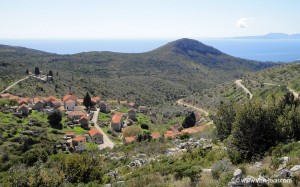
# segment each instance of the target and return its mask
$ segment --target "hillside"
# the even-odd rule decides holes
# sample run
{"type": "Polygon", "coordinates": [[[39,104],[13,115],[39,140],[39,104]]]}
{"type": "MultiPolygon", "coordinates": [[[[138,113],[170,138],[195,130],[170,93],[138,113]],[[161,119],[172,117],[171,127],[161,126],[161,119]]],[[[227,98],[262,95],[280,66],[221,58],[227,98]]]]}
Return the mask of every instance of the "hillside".
{"type": "MultiPolygon", "coordinates": [[[[300,78],[299,74],[300,68],[300,63],[294,63],[292,64],[285,64],[280,66],[274,67],[258,72],[249,74],[241,77],[242,83],[253,95],[253,100],[259,100],[265,103],[273,101],[273,100],[278,101],[282,98],[284,94],[292,90],[297,93],[300,93],[300,78]]],[[[212,88],[205,89],[199,93],[194,94],[184,99],[188,102],[210,110],[215,110],[218,105],[222,102],[230,102],[237,103],[241,104],[249,101],[249,98],[242,89],[237,87],[234,83],[234,81],[228,81],[228,82],[220,84],[212,88]]]]}
{"type": "Polygon", "coordinates": [[[61,55],[46,53],[39,51],[18,47],[0,46],[0,58],[1,86],[2,88],[7,86],[17,79],[25,76],[26,69],[33,71],[34,67],[38,67],[46,74],[51,69],[54,73],[54,83],[37,83],[37,81],[32,79],[23,82],[12,89],[11,93],[23,93],[28,96],[37,95],[47,95],[52,94],[60,97],[66,93],[68,86],[72,86],[73,91],[78,95],[82,96],[87,90],[93,95],[101,95],[105,98],[123,99],[134,100],[138,102],[154,105],[160,104],[163,101],[170,101],[182,96],[191,94],[224,82],[238,78],[248,73],[271,67],[278,64],[251,61],[233,57],[225,54],[220,51],[195,40],[185,39],[176,40],[152,51],[144,53],[132,54],[105,52],[89,52],[72,55],[61,55]]]}

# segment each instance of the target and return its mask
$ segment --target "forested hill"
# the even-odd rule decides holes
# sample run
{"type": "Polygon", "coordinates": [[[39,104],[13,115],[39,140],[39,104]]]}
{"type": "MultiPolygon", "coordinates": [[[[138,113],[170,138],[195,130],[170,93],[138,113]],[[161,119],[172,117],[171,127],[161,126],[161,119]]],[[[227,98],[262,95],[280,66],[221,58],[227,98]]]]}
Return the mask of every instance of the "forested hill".
{"type": "Polygon", "coordinates": [[[23,82],[21,86],[16,87],[11,91],[24,93],[27,95],[44,95],[51,94],[59,96],[65,94],[68,85],[72,85],[74,92],[79,95],[84,95],[88,90],[93,95],[101,95],[108,98],[137,100],[144,98],[141,102],[154,105],[164,101],[173,100],[181,96],[190,94],[226,81],[238,78],[250,72],[258,71],[278,64],[247,60],[230,56],[214,48],[201,43],[195,40],[185,39],[181,39],[169,43],[161,47],[149,52],[132,54],[124,53],[100,52],[88,52],[71,55],[59,55],[18,47],[4,46],[0,46],[0,68],[1,78],[0,83],[1,89],[20,77],[24,77],[27,67],[31,72],[37,66],[45,74],[51,70],[54,72],[54,83],[50,84],[36,84],[33,79],[23,82]]]}

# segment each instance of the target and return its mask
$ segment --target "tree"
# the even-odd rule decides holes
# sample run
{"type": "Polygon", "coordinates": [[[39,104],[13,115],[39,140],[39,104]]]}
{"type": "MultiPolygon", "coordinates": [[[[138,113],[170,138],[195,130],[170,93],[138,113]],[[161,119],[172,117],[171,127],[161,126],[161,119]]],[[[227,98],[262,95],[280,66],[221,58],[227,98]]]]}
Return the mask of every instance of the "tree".
{"type": "Polygon", "coordinates": [[[48,74],[48,75],[53,77],[53,73],[51,69],[48,74]]]}
{"type": "Polygon", "coordinates": [[[234,120],[235,120],[236,112],[234,105],[230,103],[231,104],[226,104],[222,103],[218,108],[218,110],[216,116],[214,116],[214,122],[216,126],[216,134],[217,136],[221,141],[227,138],[231,133],[234,120]]]}
{"type": "Polygon", "coordinates": [[[142,129],[138,126],[137,125],[133,125],[128,127],[127,127],[123,129],[123,136],[126,137],[137,136],[137,135],[142,133],[142,129]]]}
{"type": "Polygon", "coordinates": [[[38,67],[35,67],[35,75],[40,75],[40,71],[38,67]]]}
{"type": "Polygon", "coordinates": [[[26,73],[28,76],[29,72],[28,68],[27,67],[26,73]]]}
{"type": "Polygon", "coordinates": [[[85,98],[84,96],[83,105],[87,108],[88,108],[92,106],[92,103],[91,98],[88,92],[87,91],[85,98]]]}
{"type": "Polygon", "coordinates": [[[196,118],[194,112],[189,113],[188,115],[184,120],[182,126],[185,128],[187,128],[195,126],[196,122],[196,118]]]}
{"type": "Polygon", "coordinates": [[[55,111],[50,114],[49,113],[48,120],[48,121],[51,127],[54,128],[58,129],[62,129],[62,123],[61,125],[62,116],[61,112],[57,110],[55,110],[55,111]]]}
{"type": "Polygon", "coordinates": [[[58,76],[58,70],[56,73],[56,76],[58,76]]]}
{"type": "Polygon", "coordinates": [[[232,139],[231,143],[239,152],[241,154],[242,158],[249,161],[254,158],[258,158],[264,154],[269,148],[277,144],[279,138],[278,135],[278,117],[278,113],[276,107],[265,107],[265,109],[261,103],[247,103],[241,108],[237,111],[237,115],[234,124],[233,123],[232,139]]]}

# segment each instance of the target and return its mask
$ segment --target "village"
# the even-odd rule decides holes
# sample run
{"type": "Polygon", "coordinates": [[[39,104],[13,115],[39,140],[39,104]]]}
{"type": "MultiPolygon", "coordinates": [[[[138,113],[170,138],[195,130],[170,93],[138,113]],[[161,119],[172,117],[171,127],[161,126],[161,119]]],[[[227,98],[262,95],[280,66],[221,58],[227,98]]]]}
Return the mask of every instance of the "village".
{"type": "MultiPolygon", "coordinates": [[[[202,116],[200,113],[196,113],[196,121],[193,127],[187,128],[182,128],[181,124],[178,123],[171,126],[162,133],[157,131],[143,133],[134,134],[129,136],[124,134],[127,127],[137,125],[137,114],[150,115],[154,115],[147,106],[138,105],[133,102],[129,102],[125,100],[102,100],[100,96],[91,97],[91,107],[87,108],[83,105],[84,99],[79,98],[73,93],[70,87],[68,93],[61,99],[54,96],[28,98],[21,95],[14,95],[7,93],[0,94],[0,100],[10,100],[10,106],[4,106],[0,108],[0,111],[4,113],[11,113],[20,118],[25,118],[31,115],[32,111],[37,111],[48,115],[56,111],[60,111],[63,115],[67,117],[69,127],[72,129],[79,127],[87,131],[85,134],[76,134],[76,131],[63,132],[63,138],[58,141],[56,145],[56,149],[66,150],[72,152],[81,152],[87,150],[86,142],[91,142],[98,146],[99,149],[109,148],[113,148],[116,142],[111,139],[113,134],[121,143],[126,144],[141,141],[141,139],[154,140],[164,138],[169,139],[178,137],[184,134],[194,134],[202,131],[207,127],[204,125],[196,125],[196,123],[202,120],[202,116]],[[105,123],[98,118],[104,114],[109,114],[109,121],[105,123]],[[109,130],[103,130],[103,128],[107,129],[109,130]]],[[[147,126],[147,124],[142,125],[147,126]]]]}

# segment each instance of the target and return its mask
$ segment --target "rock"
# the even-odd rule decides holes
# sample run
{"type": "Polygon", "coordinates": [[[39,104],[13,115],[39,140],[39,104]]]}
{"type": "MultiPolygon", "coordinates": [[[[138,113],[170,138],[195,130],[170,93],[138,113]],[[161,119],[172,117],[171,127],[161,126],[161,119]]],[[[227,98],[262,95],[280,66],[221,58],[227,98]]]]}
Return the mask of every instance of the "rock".
{"type": "Polygon", "coordinates": [[[146,158],[148,156],[145,154],[137,154],[136,157],[139,158],[146,158]]]}
{"type": "Polygon", "coordinates": [[[234,178],[241,178],[242,176],[242,170],[240,169],[236,169],[234,173],[233,174],[234,178]]]}
{"type": "Polygon", "coordinates": [[[291,172],[295,172],[300,171],[300,165],[297,165],[293,166],[290,170],[291,172]]]}
{"type": "Polygon", "coordinates": [[[202,169],[202,172],[205,173],[211,173],[212,171],[212,169],[202,169]]]}
{"type": "Polygon", "coordinates": [[[203,149],[207,150],[211,150],[212,149],[212,145],[210,144],[203,146],[203,149]]]}
{"type": "Polygon", "coordinates": [[[187,149],[181,149],[182,152],[185,153],[187,152],[187,149]]]}
{"type": "Polygon", "coordinates": [[[291,171],[290,171],[287,169],[282,169],[282,170],[278,172],[275,174],[275,178],[282,178],[286,179],[291,177],[291,171]]]}
{"type": "Polygon", "coordinates": [[[251,169],[258,169],[262,167],[262,163],[260,162],[255,162],[255,164],[254,165],[249,167],[251,169]]]}
{"type": "Polygon", "coordinates": [[[180,143],[178,147],[178,148],[182,149],[186,148],[187,144],[188,143],[180,143]]]}

